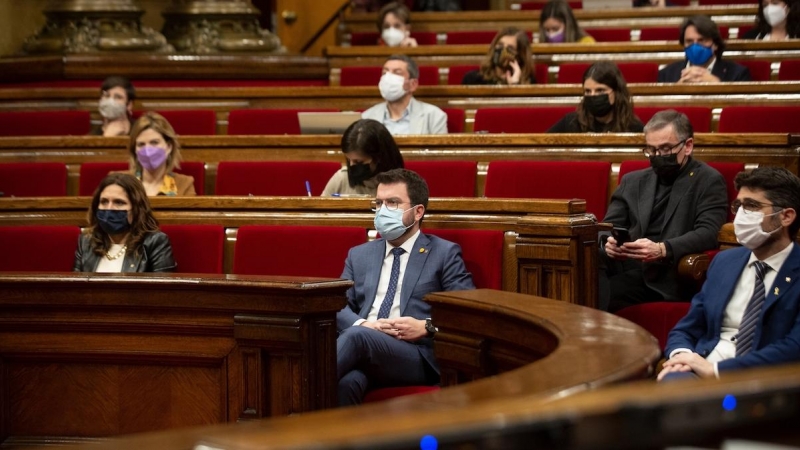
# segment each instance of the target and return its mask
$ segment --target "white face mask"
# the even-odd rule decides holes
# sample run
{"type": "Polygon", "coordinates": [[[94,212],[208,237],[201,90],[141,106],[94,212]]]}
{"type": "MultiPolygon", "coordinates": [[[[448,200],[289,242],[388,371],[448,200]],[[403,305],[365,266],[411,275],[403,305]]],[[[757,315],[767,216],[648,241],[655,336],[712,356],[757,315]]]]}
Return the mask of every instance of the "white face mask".
{"type": "Polygon", "coordinates": [[[115,100],[109,97],[105,97],[100,99],[98,110],[102,117],[108,120],[115,120],[124,117],[127,113],[127,109],[126,105],[115,100]]]}
{"type": "Polygon", "coordinates": [[[759,247],[773,234],[782,228],[781,226],[769,232],[765,232],[762,227],[764,217],[774,216],[782,211],[780,211],[767,215],[761,212],[751,212],[745,213],[743,208],[740,206],[734,220],[734,228],[737,241],[746,248],[753,250],[759,247]]]}
{"type": "Polygon", "coordinates": [[[379,89],[382,96],[387,102],[393,102],[402,98],[407,92],[404,88],[405,81],[405,77],[389,72],[383,74],[379,83],[379,89]]]}
{"type": "Polygon", "coordinates": [[[406,38],[406,33],[402,30],[395,28],[391,27],[383,30],[381,36],[382,39],[387,46],[391,47],[395,47],[400,45],[402,41],[406,38]]]}
{"type": "Polygon", "coordinates": [[[786,20],[787,14],[785,6],[771,4],[764,7],[763,10],[764,16],[769,25],[773,27],[781,23],[786,20]]]}

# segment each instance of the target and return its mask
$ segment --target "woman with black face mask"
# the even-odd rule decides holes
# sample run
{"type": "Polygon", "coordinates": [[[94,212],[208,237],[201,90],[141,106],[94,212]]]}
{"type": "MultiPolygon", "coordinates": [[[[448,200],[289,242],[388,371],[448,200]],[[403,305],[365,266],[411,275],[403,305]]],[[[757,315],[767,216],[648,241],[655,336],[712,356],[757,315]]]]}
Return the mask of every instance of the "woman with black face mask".
{"type": "Polygon", "coordinates": [[[549,133],[575,133],[592,132],[596,133],[613,132],[643,132],[643,124],[633,113],[633,102],[628,91],[626,82],[616,64],[609,61],[601,61],[595,63],[586,70],[583,77],[583,98],[575,112],[569,113],[547,131],[549,133]]]}
{"type": "Polygon", "coordinates": [[[111,173],[103,179],[94,194],[88,214],[89,227],[80,235],[75,257],[74,272],[171,272],[176,268],[169,239],[165,234],[159,231],[158,223],[153,214],[142,183],[135,176],[125,173],[111,173]]]}
{"type": "Polygon", "coordinates": [[[383,124],[375,120],[369,119],[361,119],[350,125],[343,134],[341,144],[342,151],[346,160],[345,167],[335,173],[327,184],[321,195],[326,196],[361,196],[374,197],[377,189],[376,174],[404,167],[403,158],[397,145],[392,136],[383,124]]]}

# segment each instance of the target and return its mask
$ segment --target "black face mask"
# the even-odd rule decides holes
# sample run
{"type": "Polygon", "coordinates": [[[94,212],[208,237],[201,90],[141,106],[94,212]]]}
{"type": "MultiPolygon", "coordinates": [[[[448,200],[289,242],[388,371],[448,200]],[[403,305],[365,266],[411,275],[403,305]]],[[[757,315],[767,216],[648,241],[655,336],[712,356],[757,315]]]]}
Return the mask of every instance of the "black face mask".
{"type": "Polygon", "coordinates": [[[348,164],[348,181],[350,186],[354,187],[358,185],[363,185],[364,181],[365,181],[373,177],[373,173],[371,169],[369,164],[348,164]]]}
{"type": "Polygon", "coordinates": [[[124,210],[97,210],[96,215],[98,225],[108,234],[113,235],[123,233],[130,229],[130,225],[128,221],[128,211],[124,210]]]}
{"type": "Polygon", "coordinates": [[[599,94],[601,95],[588,96],[584,96],[584,107],[593,117],[604,117],[612,111],[613,105],[609,101],[609,94],[599,94]]]}
{"type": "Polygon", "coordinates": [[[654,156],[650,158],[650,165],[658,177],[665,180],[671,180],[676,178],[681,169],[681,165],[677,160],[678,156],[676,152],[675,154],[660,156],[654,156]]]}

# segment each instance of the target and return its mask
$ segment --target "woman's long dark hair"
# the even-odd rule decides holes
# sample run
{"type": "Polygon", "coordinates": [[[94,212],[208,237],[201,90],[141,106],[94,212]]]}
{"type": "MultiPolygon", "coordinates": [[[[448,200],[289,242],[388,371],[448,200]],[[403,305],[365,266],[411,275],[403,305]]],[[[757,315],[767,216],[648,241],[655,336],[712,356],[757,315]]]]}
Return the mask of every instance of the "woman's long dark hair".
{"type": "MultiPolygon", "coordinates": [[[[590,78],[596,82],[610,87],[615,92],[615,100],[612,111],[613,115],[609,132],[627,132],[631,123],[634,121],[633,102],[628,91],[627,84],[621,72],[616,64],[610,61],[600,61],[591,65],[585,72],[583,76],[583,84],[590,78]]],[[[582,99],[577,109],[578,122],[582,132],[590,132],[595,119],[584,107],[584,100],[582,99]]]]}
{"type": "Polygon", "coordinates": [[[495,47],[501,38],[507,36],[512,36],[516,37],[518,61],[521,70],[520,79],[520,84],[530,84],[531,75],[534,71],[534,64],[531,49],[530,41],[525,31],[519,29],[514,27],[508,27],[501,30],[493,39],[490,45],[489,50],[480,67],[480,74],[485,80],[497,83],[504,81],[499,78],[496,72],[496,66],[494,62],[494,57],[495,47]]]}
{"type": "Polygon", "coordinates": [[[360,119],[349,126],[343,134],[341,142],[342,152],[346,154],[352,151],[357,151],[372,158],[376,165],[375,174],[398,168],[404,168],[404,160],[396,143],[391,134],[382,123],[371,119],[360,119]]]}
{"type": "Polygon", "coordinates": [[[578,24],[571,8],[567,2],[562,0],[550,0],[543,8],[541,12],[539,24],[540,32],[539,43],[547,43],[547,39],[543,25],[546,20],[553,18],[565,24],[564,37],[564,42],[569,43],[577,42],[588,35],[578,24]]]}
{"type": "MultiPolygon", "coordinates": [[[[800,0],[784,0],[788,7],[788,10],[786,28],[787,35],[790,39],[794,39],[800,37],[800,0]]],[[[763,2],[758,2],[758,12],[756,18],[755,24],[758,31],[758,35],[762,37],[772,32],[772,26],[766,21],[763,10],[764,7],[763,2]]]]}

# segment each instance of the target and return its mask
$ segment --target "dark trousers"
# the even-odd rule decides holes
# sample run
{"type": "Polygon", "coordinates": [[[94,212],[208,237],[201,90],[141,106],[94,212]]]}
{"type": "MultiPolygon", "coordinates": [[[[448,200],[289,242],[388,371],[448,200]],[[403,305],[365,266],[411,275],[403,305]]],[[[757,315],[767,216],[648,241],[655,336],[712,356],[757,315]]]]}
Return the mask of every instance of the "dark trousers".
{"type": "Polygon", "coordinates": [[[664,300],[664,296],[659,292],[654,290],[646,285],[642,262],[634,260],[616,260],[609,257],[601,248],[598,256],[599,276],[599,291],[598,308],[612,313],[628,306],[644,303],[664,300]]]}

